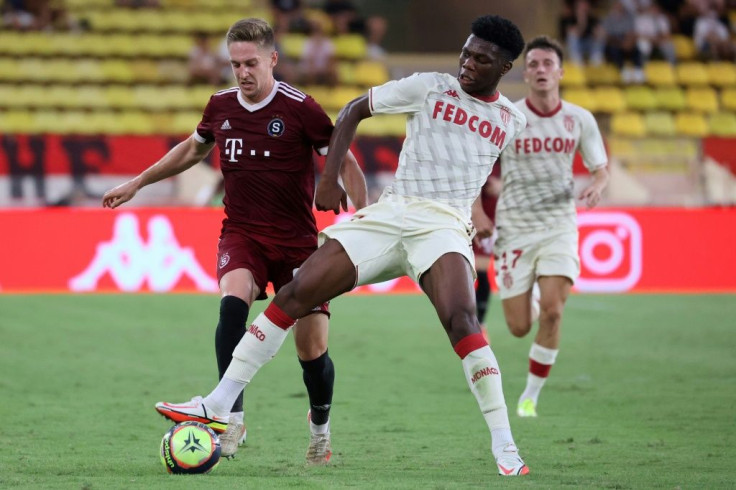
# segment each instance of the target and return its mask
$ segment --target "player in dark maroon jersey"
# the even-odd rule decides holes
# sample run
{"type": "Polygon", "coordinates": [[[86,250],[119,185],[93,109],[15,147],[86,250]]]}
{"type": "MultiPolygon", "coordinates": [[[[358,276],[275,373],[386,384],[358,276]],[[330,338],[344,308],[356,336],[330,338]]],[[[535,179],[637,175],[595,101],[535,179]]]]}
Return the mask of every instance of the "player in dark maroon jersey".
{"type": "MultiPolygon", "coordinates": [[[[261,19],[244,19],[233,24],[226,35],[231,64],[238,86],[215,93],[207,104],[201,121],[192,135],[135,178],[108,191],[103,197],[103,206],[114,208],[131,199],[140,188],[184,171],[202,160],[217,145],[225,190],[225,214],[218,247],[217,273],[222,297],[216,336],[216,349],[220,378],[230,363],[234,349],[244,334],[249,309],[254,300],[266,298],[265,289],[269,281],[277,291],[292,279],[294,272],[317,247],[317,228],[312,210],[315,187],[314,151],[325,155],[334,126],[315,99],[288,85],[274,80],[273,71],[278,59],[271,27],[261,19]]],[[[334,380],[334,367],[327,351],[327,303],[299,321],[300,327],[294,330],[296,346],[310,400],[309,424],[312,434],[306,459],[312,464],[326,463],[330,457],[329,411],[331,406],[334,380]]],[[[242,392],[232,408],[227,430],[220,437],[223,455],[232,456],[245,438],[242,392]]],[[[352,154],[348,153],[344,161],[342,177],[355,208],[365,207],[367,194],[365,178],[352,154]]],[[[341,205],[347,210],[347,200],[345,196],[341,205]]]]}

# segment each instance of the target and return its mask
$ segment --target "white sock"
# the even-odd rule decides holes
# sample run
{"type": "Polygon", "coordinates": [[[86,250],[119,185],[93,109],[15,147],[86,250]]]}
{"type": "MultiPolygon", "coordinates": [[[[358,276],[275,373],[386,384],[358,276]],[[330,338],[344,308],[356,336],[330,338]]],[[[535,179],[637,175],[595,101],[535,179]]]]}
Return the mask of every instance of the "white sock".
{"type": "Polygon", "coordinates": [[[476,398],[484,418],[491,432],[492,440],[492,448],[494,455],[501,449],[509,443],[513,443],[508,415],[502,388],[501,374],[496,358],[488,345],[468,353],[462,360],[463,369],[471,391],[476,398]]]}
{"type": "Polygon", "coordinates": [[[526,387],[519,400],[521,401],[530,397],[536,406],[538,398],[542,388],[546,381],[549,371],[556,360],[559,349],[553,349],[547,348],[533,342],[529,355],[530,361],[530,365],[536,363],[537,367],[541,367],[543,376],[529,372],[528,374],[526,387]]]}
{"type": "Polygon", "coordinates": [[[261,313],[253,322],[234,350],[232,359],[229,366],[219,384],[204,400],[205,405],[216,414],[227,413],[227,407],[231,407],[240,393],[251,380],[258,370],[275,356],[286,338],[288,331],[277,326],[261,313]]]}
{"type": "Polygon", "coordinates": [[[229,423],[234,423],[243,424],[244,422],[244,412],[240,411],[242,412],[231,412],[229,418],[229,423]]]}
{"type": "Polygon", "coordinates": [[[327,423],[320,425],[315,425],[310,419],[310,430],[312,434],[319,435],[329,434],[330,433],[329,426],[329,419],[327,423]]]}

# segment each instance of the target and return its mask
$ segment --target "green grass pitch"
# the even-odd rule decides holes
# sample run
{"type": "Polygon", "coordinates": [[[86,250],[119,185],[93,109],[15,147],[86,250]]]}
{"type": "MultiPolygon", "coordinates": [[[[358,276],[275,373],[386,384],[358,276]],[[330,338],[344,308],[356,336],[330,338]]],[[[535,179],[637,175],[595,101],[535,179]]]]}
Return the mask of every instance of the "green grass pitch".
{"type": "Polygon", "coordinates": [[[513,432],[532,474],[522,478],[500,478],[490,453],[488,431],[465,382],[460,364],[424,296],[349,296],[333,301],[330,352],[338,369],[332,419],[334,465],[313,469],[303,464],[308,435],[306,423],[307,399],[291,338],[276,358],[261,371],[246,392],[247,442],[234,461],[222,461],[211,475],[168,476],[158,458],[159,441],[170,425],[152,410],[156,400],[182,401],[196,394],[206,394],[216,383],[213,334],[220,298],[209,295],[0,295],[0,411],[3,423],[0,457],[0,488],[140,489],[225,488],[358,488],[457,489],[500,487],[565,488],[733,488],[736,484],[736,296],[575,295],[570,298],[564,319],[562,350],[540,399],[539,419],[519,419],[514,407],[525,382],[530,338],[513,339],[502,322],[499,302],[495,297],[487,321],[501,369],[513,432]]]}

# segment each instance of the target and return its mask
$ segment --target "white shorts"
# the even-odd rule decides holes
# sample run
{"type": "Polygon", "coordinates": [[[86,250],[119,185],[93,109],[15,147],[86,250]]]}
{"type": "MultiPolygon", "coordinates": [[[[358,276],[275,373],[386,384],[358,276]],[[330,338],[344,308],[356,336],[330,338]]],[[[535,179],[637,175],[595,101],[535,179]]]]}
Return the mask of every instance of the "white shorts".
{"type": "Polygon", "coordinates": [[[460,214],[451,207],[428,199],[390,195],[383,195],[379,201],[356,212],[350,220],[327,227],[319,235],[320,246],[328,237],[339,241],[356,267],[357,277],[356,286],[380,282],[407,275],[416,281],[444,254],[455,252],[463,255],[472,267],[474,263],[471,240],[474,233],[473,225],[465,222],[460,214]]]}
{"type": "Polygon", "coordinates": [[[539,276],[562,276],[567,277],[574,282],[580,273],[580,264],[578,254],[578,230],[572,231],[549,230],[549,231],[508,236],[502,231],[495,244],[494,251],[496,282],[499,289],[499,294],[502,299],[513,297],[529,291],[539,276]]]}

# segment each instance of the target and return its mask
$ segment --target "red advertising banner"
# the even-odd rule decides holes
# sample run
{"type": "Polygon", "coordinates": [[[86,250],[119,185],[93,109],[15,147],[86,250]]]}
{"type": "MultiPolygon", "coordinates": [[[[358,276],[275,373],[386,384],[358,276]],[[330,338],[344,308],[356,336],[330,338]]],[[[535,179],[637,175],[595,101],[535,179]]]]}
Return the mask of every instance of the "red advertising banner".
{"type": "MultiPolygon", "coordinates": [[[[0,292],[10,293],[33,292],[217,292],[215,273],[217,241],[223,210],[212,208],[130,208],[122,210],[60,208],[0,210],[0,229],[2,233],[0,260],[0,292]]],[[[736,292],[736,209],[608,209],[579,213],[581,273],[575,289],[582,292],[736,292]]],[[[358,288],[360,293],[419,292],[417,286],[405,277],[394,281],[358,288]]],[[[349,217],[346,213],[337,217],[329,213],[317,213],[319,228],[349,217]]]]}

